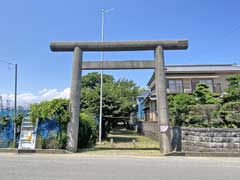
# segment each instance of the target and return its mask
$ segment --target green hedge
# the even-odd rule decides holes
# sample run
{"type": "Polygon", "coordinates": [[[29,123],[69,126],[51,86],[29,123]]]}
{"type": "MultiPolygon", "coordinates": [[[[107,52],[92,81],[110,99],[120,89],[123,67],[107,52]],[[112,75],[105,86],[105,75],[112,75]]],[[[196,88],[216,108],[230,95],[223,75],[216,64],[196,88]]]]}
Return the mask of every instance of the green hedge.
{"type": "Polygon", "coordinates": [[[89,146],[95,143],[96,142],[97,134],[97,126],[95,116],[93,114],[86,112],[84,112],[80,114],[79,130],[78,143],[78,147],[80,148],[84,148],[89,146]]]}
{"type": "Polygon", "coordinates": [[[225,111],[229,111],[240,112],[240,101],[236,101],[238,102],[229,102],[224,104],[221,109],[225,111]]]}

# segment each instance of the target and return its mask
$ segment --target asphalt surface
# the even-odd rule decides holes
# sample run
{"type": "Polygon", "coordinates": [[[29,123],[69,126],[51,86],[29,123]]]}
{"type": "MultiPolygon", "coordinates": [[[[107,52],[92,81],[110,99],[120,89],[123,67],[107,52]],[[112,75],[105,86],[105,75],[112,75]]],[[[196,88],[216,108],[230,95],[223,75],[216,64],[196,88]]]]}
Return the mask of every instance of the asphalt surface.
{"type": "Polygon", "coordinates": [[[236,180],[240,179],[240,158],[214,158],[180,157],[145,157],[123,156],[83,156],[79,154],[75,155],[40,155],[36,154],[32,155],[0,154],[0,179],[4,180],[76,180],[74,179],[83,180],[207,180],[236,180]]]}

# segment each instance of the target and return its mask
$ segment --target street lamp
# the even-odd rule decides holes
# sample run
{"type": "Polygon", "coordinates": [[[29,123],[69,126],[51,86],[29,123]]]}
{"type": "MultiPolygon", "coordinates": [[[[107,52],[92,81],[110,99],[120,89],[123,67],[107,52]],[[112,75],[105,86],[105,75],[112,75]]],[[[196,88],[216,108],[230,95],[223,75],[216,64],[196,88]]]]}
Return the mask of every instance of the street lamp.
{"type": "MultiPolygon", "coordinates": [[[[102,135],[102,107],[103,99],[102,101],[103,91],[103,69],[101,69],[101,76],[100,91],[100,107],[99,122],[99,144],[101,143],[102,135]]],[[[105,14],[115,9],[113,8],[107,10],[103,9],[101,10],[102,18],[101,34],[101,42],[104,42],[104,26],[105,14]]],[[[101,51],[101,62],[103,62],[104,58],[104,53],[105,52],[101,51]]]]}

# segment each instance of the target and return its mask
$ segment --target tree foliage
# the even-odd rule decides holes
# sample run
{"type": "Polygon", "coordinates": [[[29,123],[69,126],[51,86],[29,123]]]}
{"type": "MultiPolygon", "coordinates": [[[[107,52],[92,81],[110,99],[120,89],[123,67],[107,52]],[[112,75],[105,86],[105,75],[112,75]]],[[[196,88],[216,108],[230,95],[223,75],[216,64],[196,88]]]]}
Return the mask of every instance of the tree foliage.
{"type": "Polygon", "coordinates": [[[171,120],[173,126],[182,126],[185,124],[186,116],[189,114],[191,106],[192,105],[196,104],[196,100],[194,96],[192,95],[181,93],[183,94],[172,95],[168,97],[169,101],[170,121],[171,120]]]}
{"type": "Polygon", "coordinates": [[[211,92],[207,84],[198,84],[194,93],[193,96],[188,94],[178,94],[174,96],[170,96],[169,100],[170,118],[173,125],[181,126],[200,127],[212,127],[235,128],[240,128],[240,75],[236,74],[229,77],[227,79],[229,83],[229,87],[226,91],[226,95],[222,98],[218,95],[211,92]]]}
{"type": "Polygon", "coordinates": [[[184,126],[193,127],[211,127],[213,122],[212,123],[213,114],[217,109],[218,111],[219,105],[217,104],[198,104],[191,106],[189,111],[184,122],[184,126]]]}
{"type": "MultiPolygon", "coordinates": [[[[97,133],[96,122],[96,118],[99,114],[100,88],[100,73],[90,73],[82,77],[81,98],[81,112],[79,126],[79,147],[86,147],[90,143],[95,142],[97,133]]],[[[134,82],[126,79],[121,79],[117,81],[114,80],[113,76],[104,74],[103,79],[104,84],[103,87],[103,116],[111,116],[115,117],[124,116],[129,116],[134,110],[135,98],[139,93],[139,89],[134,82]]],[[[43,121],[47,119],[56,119],[60,127],[61,131],[58,135],[58,148],[65,148],[67,141],[67,124],[70,120],[69,105],[69,101],[65,99],[55,99],[50,101],[44,101],[38,104],[31,105],[30,110],[30,119],[34,122],[38,119],[39,121],[43,121]]]]}
{"type": "Polygon", "coordinates": [[[221,103],[221,99],[218,99],[220,98],[214,96],[214,93],[211,92],[209,87],[208,85],[203,83],[199,83],[198,85],[197,83],[196,90],[195,88],[194,94],[199,104],[217,104],[221,103]]]}
{"type": "MultiPolygon", "coordinates": [[[[101,81],[100,74],[96,72],[91,72],[93,73],[90,73],[82,77],[81,83],[81,87],[84,88],[88,88],[93,89],[100,85],[101,81]]],[[[107,74],[103,74],[103,81],[104,85],[106,83],[112,83],[114,80],[113,76],[107,74]]]]}
{"type": "Polygon", "coordinates": [[[227,80],[229,84],[228,89],[226,91],[226,95],[224,96],[224,100],[225,102],[236,101],[240,101],[240,72],[239,74],[233,75],[228,77],[227,80]]]}
{"type": "Polygon", "coordinates": [[[10,119],[10,117],[4,116],[0,116],[0,126],[1,124],[2,128],[5,128],[7,126],[8,122],[10,119]]]}
{"type": "MultiPolygon", "coordinates": [[[[132,81],[125,79],[121,79],[117,81],[114,80],[113,76],[108,75],[104,75],[103,78],[104,83],[103,88],[103,116],[129,116],[130,113],[134,111],[135,98],[139,93],[139,87],[132,81]]],[[[92,113],[96,116],[98,116],[100,107],[99,108],[100,94],[100,83],[99,85],[100,74],[96,73],[89,73],[82,79],[91,81],[91,83],[84,83],[81,94],[81,110],[83,111],[87,110],[87,111],[92,113]]]]}
{"type": "MultiPolygon", "coordinates": [[[[129,117],[131,113],[136,110],[134,106],[136,102],[135,100],[141,90],[134,82],[126,79],[120,79],[116,81],[111,75],[103,75],[103,104],[102,108],[103,120],[103,136],[105,136],[107,131],[106,131],[112,123],[107,123],[110,116],[113,120],[116,117],[129,117]],[[108,128],[105,127],[105,122],[108,126],[108,128]]],[[[83,77],[83,84],[81,94],[81,112],[89,112],[98,118],[99,117],[100,103],[100,73],[89,73],[83,77]]]]}
{"type": "Polygon", "coordinates": [[[87,147],[92,144],[95,143],[97,136],[97,128],[96,119],[94,115],[88,112],[85,112],[80,114],[79,131],[78,144],[79,148],[83,148],[87,147]]]}
{"type": "Polygon", "coordinates": [[[53,99],[55,100],[48,101],[44,101],[38,104],[32,104],[30,107],[30,120],[33,120],[31,121],[36,122],[37,118],[40,121],[45,121],[43,120],[49,119],[56,120],[58,123],[60,127],[60,131],[58,134],[57,141],[58,139],[58,148],[64,149],[66,147],[67,139],[67,133],[66,135],[67,127],[67,123],[69,122],[70,118],[70,113],[68,108],[69,106],[69,101],[65,99],[53,99]]]}

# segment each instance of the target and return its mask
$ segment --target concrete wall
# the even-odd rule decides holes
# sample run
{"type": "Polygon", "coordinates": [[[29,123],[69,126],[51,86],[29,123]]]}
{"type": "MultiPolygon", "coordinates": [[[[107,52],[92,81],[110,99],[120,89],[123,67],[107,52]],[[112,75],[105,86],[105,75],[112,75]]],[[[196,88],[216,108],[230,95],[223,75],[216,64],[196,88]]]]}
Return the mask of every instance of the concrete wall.
{"type": "Polygon", "coordinates": [[[225,73],[227,74],[218,74],[218,77],[213,79],[213,82],[216,83],[220,83],[221,85],[221,90],[224,91],[228,88],[228,81],[225,79],[231,75],[234,75],[230,73],[225,73]]]}
{"type": "MultiPolygon", "coordinates": [[[[138,130],[137,128],[138,133],[145,136],[150,138],[151,139],[159,142],[160,127],[156,121],[152,122],[138,122],[138,130]]],[[[172,146],[173,150],[177,151],[181,151],[181,132],[180,128],[176,127],[171,127],[170,135],[171,141],[172,146]]]]}
{"type": "MultiPolygon", "coordinates": [[[[220,128],[171,128],[171,135],[172,143],[174,150],[179,151],[203,152],[240,152],[240,129],[220,128]]],[[[157,122],[139,122],[138,132],[154,140],[159,141],[159,127],[157,122]]]]}
{"type": "Polygon", "coordinates": [[[157,122],[138,122],[138,126],[137,129],[138,133],[156,141],[159,141],[159,125],[158,127],[157,122]]]}

